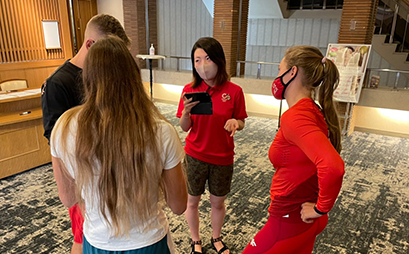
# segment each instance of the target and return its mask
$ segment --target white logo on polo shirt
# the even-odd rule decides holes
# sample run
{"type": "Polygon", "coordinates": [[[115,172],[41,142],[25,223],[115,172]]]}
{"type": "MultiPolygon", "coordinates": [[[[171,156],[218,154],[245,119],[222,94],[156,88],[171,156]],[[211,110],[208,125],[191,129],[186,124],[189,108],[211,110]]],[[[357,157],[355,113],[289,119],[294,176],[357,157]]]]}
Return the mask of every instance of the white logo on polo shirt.
{"type": "Polygon", "coordinates": [[[229,100],[231,100],[231,98],[229,94],[225,93],[223,93],[222,96],[222,101],[225,102],[229,100]]]}

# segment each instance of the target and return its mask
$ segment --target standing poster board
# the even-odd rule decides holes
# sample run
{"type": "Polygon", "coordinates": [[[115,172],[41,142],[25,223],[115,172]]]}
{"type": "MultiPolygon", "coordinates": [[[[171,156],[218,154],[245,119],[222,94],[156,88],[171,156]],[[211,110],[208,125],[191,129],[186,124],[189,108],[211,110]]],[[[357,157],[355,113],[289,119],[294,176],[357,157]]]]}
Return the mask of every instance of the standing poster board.
{"type": "Polygon", "coordinates": [[[327,49],[326,58],[334,62],[338,69],[340,75],[338,87],[334,92],[334,99],[338,101],[345,102],[358,103],[363,84],[365,74],[371,49],[371,44],[329,44],[327,49]]]}

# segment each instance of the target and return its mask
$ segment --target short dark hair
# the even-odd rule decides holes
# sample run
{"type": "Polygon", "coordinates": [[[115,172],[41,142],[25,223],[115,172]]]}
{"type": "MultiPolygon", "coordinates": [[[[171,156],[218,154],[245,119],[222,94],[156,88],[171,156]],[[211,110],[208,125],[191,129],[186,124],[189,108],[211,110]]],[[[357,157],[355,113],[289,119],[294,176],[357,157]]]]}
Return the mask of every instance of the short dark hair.
{"type": "Polygon", "coordinates": [[[104,37],[111,34],[115,35],[121,39],[125,44],[128,48],[130,45],[130,40],[128,36],[127,36],[123,27],[119,21],[114,17],[110,15],[106,14],[99,14],[93,17],[92,17],[88,24],[90,25],[97,29],[104,37]]]}
{"type": "Polygon", "coordinates": [[[215,79],[215,86],[221,85],[229,79],[229,75],[226,69],[226,60],[223,48],[219,42],[215,39],[211,37],[202,37],[195,43],[192,49],[191,54],[191,58],[193,69],[192,67],[193,75],[193,80],[192,87],[194,88],[200,85],[203,80],[197,72],[194,66],[194,55],[195,51],[199,48],[203,49],[208,55],[211,60],[217,65],[218,69],[215,79]]]}

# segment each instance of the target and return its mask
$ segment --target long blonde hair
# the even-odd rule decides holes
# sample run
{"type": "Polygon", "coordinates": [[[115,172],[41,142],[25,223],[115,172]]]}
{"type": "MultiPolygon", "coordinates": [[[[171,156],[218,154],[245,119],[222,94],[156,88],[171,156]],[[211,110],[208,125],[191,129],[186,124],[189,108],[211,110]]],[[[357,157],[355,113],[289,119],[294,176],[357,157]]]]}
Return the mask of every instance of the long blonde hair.
{"type": "Polygon", "coordinates": [[[325,59],[321,52],[318,48],[310,46],[296,46],[288,48],[284,56],[289,67],[296,66],[303,70],[304,76],[303,85],[307,87],[311,92],[319,86],[318,91],[318,100],[322,108],[323,112],[329,131],[329,137],[334,148],[340,153],[342,149],[341,142],[341,134],[339,121],[335,105],[334,106],[333,94],[338,84],[339,78],[339,73],[337,68],[333,62],[325,59]],[[326,61],[323,63],[323,59],[326,61]]]}
{"type": "Polygon", "coordinates": [[[85,61],[83,71],[83,81],[85,93],[85,100],[83,105],[67,113],[64,130],[74,114],[78,112],[78,124],[75,153],[77,166],[76,177],[78,192],[91,189],[97,190],[97,193],[87,193],[99,197],[99,206],[101,213],[116,236],[128,234],[132,224],[145,222],[150,214],[156,212],[156,204],[159,199],[160,188],[163,190],[162,173],[162,167],[157,142],[158,119],[165,120],[146,93],[142,84],[140,70],[123,41],[115,36],[110,36],[99,40],[91,46],[85,61]]]}

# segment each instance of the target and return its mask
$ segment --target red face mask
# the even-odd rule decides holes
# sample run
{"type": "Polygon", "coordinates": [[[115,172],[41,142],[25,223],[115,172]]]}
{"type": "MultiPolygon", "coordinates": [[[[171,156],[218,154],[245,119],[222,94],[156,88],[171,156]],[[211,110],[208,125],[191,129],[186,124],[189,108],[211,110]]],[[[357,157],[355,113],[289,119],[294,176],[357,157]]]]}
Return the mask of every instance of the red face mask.
{"type": "Polygon", "coordinates": [[[283,78],[292,68],[292,67],[289,69],[284,73],[280,76],[276,78],[273,82],[272,87],[272,93],[275,98],[279,100],[280,100],[284,99],[284,93],[289,84],[292,82],[297,75],[298,72],[296,73],[294,77],[290,79],[287,83],[284,83],[283,78]]]}

